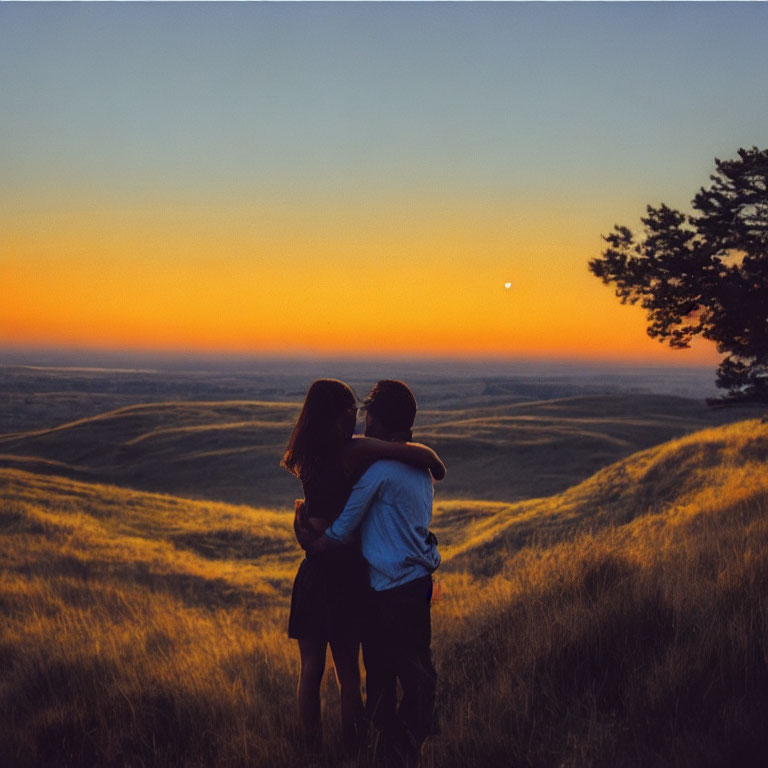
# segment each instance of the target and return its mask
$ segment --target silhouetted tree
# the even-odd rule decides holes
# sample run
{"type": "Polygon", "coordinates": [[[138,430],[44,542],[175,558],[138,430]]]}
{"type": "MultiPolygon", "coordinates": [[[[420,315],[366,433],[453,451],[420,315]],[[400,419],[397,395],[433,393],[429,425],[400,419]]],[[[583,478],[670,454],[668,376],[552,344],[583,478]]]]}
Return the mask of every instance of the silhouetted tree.
{"type": "Polygon", "coordinates": [[[637,242],[628,227],[616,226],[611,234],[603,237],[609,245],[600,257],[589,261],[589,269],[607,285],[614,285],[621,303],[639,304],[647,311],[649,336],[665,341],[673,348],[687,348],[695,335],[712,340],[723,357],[717,372],[717,386],[728,390],[727,400],[768,400],[768,149],[738,149],[738,160],[715,160],[716,171],[709,189],[702,188],[692,201],[693,215],[686,215],[663,204],[658,207],[647,206],[647,216],[643,218],[644,236],[637,242]]]}

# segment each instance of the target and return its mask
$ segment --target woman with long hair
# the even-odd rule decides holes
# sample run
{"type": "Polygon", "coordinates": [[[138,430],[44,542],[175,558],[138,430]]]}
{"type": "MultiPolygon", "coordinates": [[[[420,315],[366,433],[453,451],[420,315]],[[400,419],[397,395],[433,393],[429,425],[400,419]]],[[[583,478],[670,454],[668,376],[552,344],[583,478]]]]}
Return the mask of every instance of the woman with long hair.
{"type": "MultiPolygon", "coordinates": [[[[360,619],[368,583],[368,569],[357,545],[351,544],[318,554],[307,553],[300,566],[293,585],[288,636],[298,640],[301,664],[298,691],[299,716],[309,749],[318,749],[322,739],[320,716],[320,689],[326,661],[326,648],[330,646],[341,698],[342,729],[345,743],[354,746],[363,713],[360,685],[359,654],[361,632],[360,619]]],[[[365,437],[353,437],[357,416],[358,400],[349,386],[336,379],[320,379],[311,384],[280,465],[302,480],[304,500],[297,500],[294,526],[299,543],[306,549],[311,540],[335,520],[342,511],[353,484],[375,460],[392,459],[429,469],[437,480],[445,476],[445,467],[433,450],[417,443],[391,442],[365,437]]]]}

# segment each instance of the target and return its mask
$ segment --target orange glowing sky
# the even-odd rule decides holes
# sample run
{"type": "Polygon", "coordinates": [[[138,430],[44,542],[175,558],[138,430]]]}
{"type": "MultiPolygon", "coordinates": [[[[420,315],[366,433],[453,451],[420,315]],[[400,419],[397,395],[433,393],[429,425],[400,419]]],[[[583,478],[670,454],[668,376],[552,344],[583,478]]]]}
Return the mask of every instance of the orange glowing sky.
{"type": "Polygon", "coordinates": [[[0,346],[64,346],[260,353],[546,357],[708,364],[718,357],[707,343],[680,353],[647,338],[642,310],[622,305],[586,268],[603,248],[601,236],[618,223],[636,227],[647,203],[665,202],[684,209],[712,170],[713,158],[765,141],[768,106],[753,95],[761,90],[763,68],[732,54],[745,49],[766,60],[768,14],[762,4],[272,4],[0,4],[0,295],[0,346]],[[728,44],[704,45],[714,35],[728,44]],[[694,85],[707,81],[706,97],[694,85]]]}
{"type": "Polygon", "coordinates": [[[4,222],[4,254],[0,275],[7,299],[0,307],[0,327],[15,341],[37,344],[294,353],[513,355],[664,360],[697,363],[713,359],[705,347],[676,355],[645,335],[642,311],[620,305],[611,293],[588,273],[585,265],[601,246],[596,223],[585,224],[585,214],[543,215],[535,204],[513,204],[513,215],[468,201],[443,208],[380,202],[373,211],[361,211],[348,204],[334,209],[267,209],[263,206],[132,211],[77,210],[4,222]]]}

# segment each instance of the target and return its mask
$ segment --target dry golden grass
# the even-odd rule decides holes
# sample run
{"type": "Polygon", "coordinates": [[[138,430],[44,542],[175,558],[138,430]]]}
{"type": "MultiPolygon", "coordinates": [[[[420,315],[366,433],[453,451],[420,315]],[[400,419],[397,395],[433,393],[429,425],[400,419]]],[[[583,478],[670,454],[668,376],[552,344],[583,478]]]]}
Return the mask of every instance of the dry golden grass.
{"type": "MultiPolygon", "coordinates": [[[[513,504],[486,502],[440,502],[435,519],[446,561],[440,576],[442,596],[433,607],[435,657],[440,677],[441,736],[428,744],[425,762],[432,766],[758,766],[768,750],[764,724],[768,704],[768,425],[752,421],[699,433],[630,457],[558,496],[513,504]]],[[[301,555],[293,540],[288,512],[186,500],[2,469],[0,520],[0,752],[8,766],[299,766],[307,763],[297,744],[294,692],[298,658],[284,630],[290,582],[301,555]]],[[[323,692],[328,735],[325,765],[339,764],[337,697],[330,675],[323,692]]]]}
{"type": "Polygon", "coordinates": [[[286,599],[300,554],[294,543],[290,515],[278,512],[191,501],[4,470],[0,473],[4,500],[0,516],[4,552],[0,598],[4,620],[0,648],[2,716],[1,753],[11,756],[11,765],[209,765],[280,764],[283,753],[292,755],[294,650],[284,637],[286,599]]]}
{"type": "Polygon", "coordinates": [[[622,524],[642,515],[673,509],[689,508],[696,510],[713,503],[729,503],[748,498],[764,487],[766,462],[768,458],[768,426],[756,419],[698,432],[632,455],[599,471],[591,477],[558,495],[509,504],[458,500],[437,503],[435,529],[449,558],[473,572],[495,572],[503,566],[509,553],[529,544],[551,544],[577,532],[622,524]]]}
{"type": "Polygon", "coordinates": [[[637,455],[607,469],[560,497],[490,510],[467,525],[468,540],[449,549],[454,555],[444,579],[444,597],[434,610],[443,707],[443,736],[433,747],[434,765],[637,766],[662,765],[711,766],[764,766],[768,741],[763,729],[768,702],[768,425],[753,421],[700,433],[637,455]],[[466,575],[493,572],[487,580],[466,575]]]}
{"type": "Polygon", "coordinates": [[[768,710],[768,490],[753,498],[695,513],[688,510],[650,515],[623,526],[580,536],[548,548],[528,547],[506,561],[503,572],[486,582],[446,576],[443,603],[435,612],[443,710],[443,738],[434,745],[436,766],[508,764],[512,765],[627,766],[667,765],[708,766],[763,765],[768,743],[762,725],[768,710]]]}

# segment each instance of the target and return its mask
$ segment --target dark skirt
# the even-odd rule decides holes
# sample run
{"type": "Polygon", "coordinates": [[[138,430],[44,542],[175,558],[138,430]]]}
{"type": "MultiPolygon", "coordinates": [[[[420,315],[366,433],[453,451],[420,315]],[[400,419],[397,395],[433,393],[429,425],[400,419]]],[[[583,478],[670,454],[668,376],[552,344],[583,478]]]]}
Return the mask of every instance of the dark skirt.
{"type": "Polygon", "coordinates": [[[289,638],[332,641],[338,639],[360,639],[362,611],[368,587],[368,565],[360,553],[351,546],[316,555],[307,555],[300,565],[293,586],[288,630],[289,638]]]}

